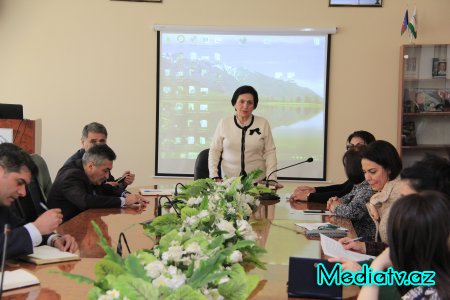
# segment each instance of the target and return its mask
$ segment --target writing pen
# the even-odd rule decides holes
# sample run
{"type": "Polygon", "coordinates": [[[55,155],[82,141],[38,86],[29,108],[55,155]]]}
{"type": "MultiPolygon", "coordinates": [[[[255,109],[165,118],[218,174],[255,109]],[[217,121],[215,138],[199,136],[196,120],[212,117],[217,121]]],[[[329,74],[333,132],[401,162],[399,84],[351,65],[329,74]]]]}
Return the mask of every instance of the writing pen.
{"type": "Polygon", "coordinates": [[[363,237],[358,237],[356,238],[355,238],[351,240],[344,242],[342,243],[346,245],[353,242],[359,241],[363,239],[363,237]]]}
{"type": "Polygon", "coordinates": [[[45,210],[47,211],[48,209],[49,211],[48,207],[44,204],[45,203],[39,202],[40,206],[45,210]]]}

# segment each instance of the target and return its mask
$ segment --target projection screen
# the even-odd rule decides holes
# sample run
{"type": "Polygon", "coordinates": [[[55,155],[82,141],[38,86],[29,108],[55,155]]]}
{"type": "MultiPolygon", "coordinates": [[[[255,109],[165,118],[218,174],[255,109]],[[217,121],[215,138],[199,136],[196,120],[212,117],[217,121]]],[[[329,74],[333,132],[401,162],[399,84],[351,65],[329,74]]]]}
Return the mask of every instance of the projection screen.
{"type": "Polygon", "coordinates": [[[297,166],[278,172],[278,179],[287,179],[324,180],[326,172],[326,139],[328,76],[329,56],[331,35],[335,30],[260,30],[161,26],[155,25],[158,38],[158,47],[157,51],[158,65],[156,169],[156,176],[175,176],[188,177],[193,175],[195,161],[199,152],[209,147],[215,129],[220,118],[234,114],[234,109],[230,102],[232,95],[236,88],[242,85],[251,85],[259,92],[259,104],[253,113],[266,118],[271,126],[277,150],[278,169],[313,157],[314,162],[297,166]]]}

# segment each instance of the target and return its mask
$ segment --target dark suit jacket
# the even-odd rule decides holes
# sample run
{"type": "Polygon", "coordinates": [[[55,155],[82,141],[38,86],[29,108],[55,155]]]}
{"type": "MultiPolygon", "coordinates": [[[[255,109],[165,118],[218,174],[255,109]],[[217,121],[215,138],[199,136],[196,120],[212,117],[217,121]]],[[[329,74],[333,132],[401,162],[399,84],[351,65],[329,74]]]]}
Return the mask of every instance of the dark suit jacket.
{"type": "Polygon", "coordinates": [[[91,184],[83,168],[81,160],[76,160],[65,165],[59,170],[54,182],[47,201],[49,208],[61,208],[63,216],[63,221],[66,221],[87,209],[96,208],[121,207],[121,200],[119,196],[104,195],[96,186],[91,184]]]}
{"type": "MultiPolygon", "coordinates": [[[[23,225],[25,225],[24,220],[15,215],[9,207],[0,206],[0,226],[1,230],[0,237],[0,256],[4,255],[3,254],[4,240],[4,225],[9,224],[11,229],[8,235],[7,246],[7,254],[6,258],[12,258],[33,253],[33,246],[31,238],[27,230],[23,225]]],[[[44,236],[42,240],[46,243],[48,236],[44,236]]]]}
{"type": "MultiPolygon", "coordinates": [[[[97,188],[105,195],[109,195],[120,196],[125,190],[127,186],[124,182],[121,182],[118,186],[114,187],[109,184],[103,184],[97,188]]],[[[69,164],[77,160],[81,160],[85,152],[85,148],[81,148],[70,157],[67,160],[64,164],[64,166],[69,164]]],[[[115,181],[114,175],[113,177],[111,172],[107,181],[111,182],[115,181]]]]}
{"type": "Polygon", "coordinates": [[[326,203],[330,197],[335,197],[333,196],[341,197],[349,193],[352,189],[354,184],[349,180],[347,180],[347,181],[341,184],[327,186],[321,187],[316,187],[316,191],[315,193],[311,193],[308,198],[308,201],[326,203]]]}

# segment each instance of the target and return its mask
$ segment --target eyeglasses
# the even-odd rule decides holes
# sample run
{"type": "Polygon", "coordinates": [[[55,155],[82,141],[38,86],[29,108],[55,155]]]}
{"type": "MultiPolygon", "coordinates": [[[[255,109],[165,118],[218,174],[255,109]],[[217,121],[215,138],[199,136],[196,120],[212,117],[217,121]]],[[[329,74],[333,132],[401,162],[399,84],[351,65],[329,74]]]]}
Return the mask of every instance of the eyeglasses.
{"type": "Polygon", "coordinates": [[[367,145],[365,144],[357,143],[359,144],[347,144],[346,147],[347,150],[352,149],[361,149],[365,147],[367,145]]]}
{"type": "Polygon", "coordinates": [[[331,224],[326,224],[328,225],[320,226],[319,225],[318,230],[334,230],[339,228],[339,226],[331,224]]]}

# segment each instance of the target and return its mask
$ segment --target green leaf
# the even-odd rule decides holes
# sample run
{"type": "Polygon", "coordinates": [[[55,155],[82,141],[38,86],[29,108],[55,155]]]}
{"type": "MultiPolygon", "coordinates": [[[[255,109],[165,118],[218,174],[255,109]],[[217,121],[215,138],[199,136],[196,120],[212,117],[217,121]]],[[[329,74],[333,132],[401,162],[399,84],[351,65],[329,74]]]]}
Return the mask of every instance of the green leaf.
{"type": "Polygon", "coordinates": [[[99,244],[103,249],[105,251],[106,255],[104,258],[112,261],[120,265],[123,265],[123,261],[121,257],[115,251],[112,247],[108,245],[107,241],[104,237],[102,232],[99,227],[95,222],[96,221],[91,221],[91,223],[100,240],[99,244]]]}
{"type": "Polygon", "coordinates": [[[100,288],[95,286],[88,292],[88,296],[87,294],[89,300],[98,300],[99,298],[103,293],[103,292],[100,288]]]}
{"type": "Polygon", "coordinates": [[[163,252],[167,251],[170,246],[172,241],[178,241],[180,245],[182,244],[183,240],[183,236],[181,236],[178,234],[178,230],[174,230],[176,229],[173,230],[169,232],[160,239],[159,246],[160,250],[163,252]]]}
{"type": "Polygon", "coordinates": [[[248,298],[248,297],[257,285],[259,281],[258,275],[247,275],[244,270],[242,266],[238,264],[234,264],[231,268],[230,280],[223,284],[219,285],[219,292],[225,299],[236,300],[244,300],[248,298]]]}
{"type": "Polygon", "coordinates": [[[126,257],[125,262],[126,269],[128,272],[128,274],[144,280],[149,280],[149,278],[147,275],[143,265],[140,262],[139,258],[132,254],[131,254],[126,257]]]}
{"type": "Polygon", "coordinates": [[[112,287],[120,292],[120,296],[125,298],[125,296],[129,299],[138,300],[155,299],[159,299],[159,293],[158,288],[154,287],[149,281],[134,277],[128,274],[122,275],[114,278],[109,278],[112,287]]]}
{"type": "Polygon", "coordinates": [[[147,224],[143,225],[144,230],[148,233],[153,234],[158,236],[162,236],[166,234],[174,229],[178,229],[181,225],[181,219],[175,214],[169,213],[157,217],[149,224],[147,224]]]}
{"type": "Polygon", "coordinates": [[[108,259],[105,257],[96,263],[94,271],[97,279],[101,279],[111,274],[112,275],[117,276],[126,272],[124,266],[108,259]]]}
{"type": "Polygon", "coordinates": [[[192,276],[186,282],[195,289],[200,288],[206,285],[207,283],[212,282],[223,277],[223,276],[227,275],[228,271],[220,272],[219,271],[222,265],[226,258],[231,252],[229,249],[225,249],[219,252],[218,252],[206,260],[202,260],[198,269],[193,272],[192,276]]]}
{"type": "Polygon", "coordinates": [[[207,299],[202,293],[197,290],[195,290],[191,287],[188,285],[184,285],[179,288],[173,293],[166,297],[165,300],[205,300],[207,299]]]}
{"type": "Polygon", "coordinates": [[[196,215],[200,212],[196,209],[191,207],[185,206],[181,211],[181,219],[184,221],[187,217],[191,217],[196,215]]]}
{"type": "Polygon", "coordinates": [[[151,250],[143,249],[135,252],[135,254],[138,258],[141,264],[145,266],[146,265],[158,259],[153,255],[153,254],[149,252],[151,250]]]}
{"type": "Polygon", "coordinates": [[[67,272],[63,272],[55,270],[50,270],[49,273],[60,274],[61,274],[66,277],[76,281],[80,283],[94,284],[96,282],[92,279],[81,275],[74,274],[67,272]]]}

